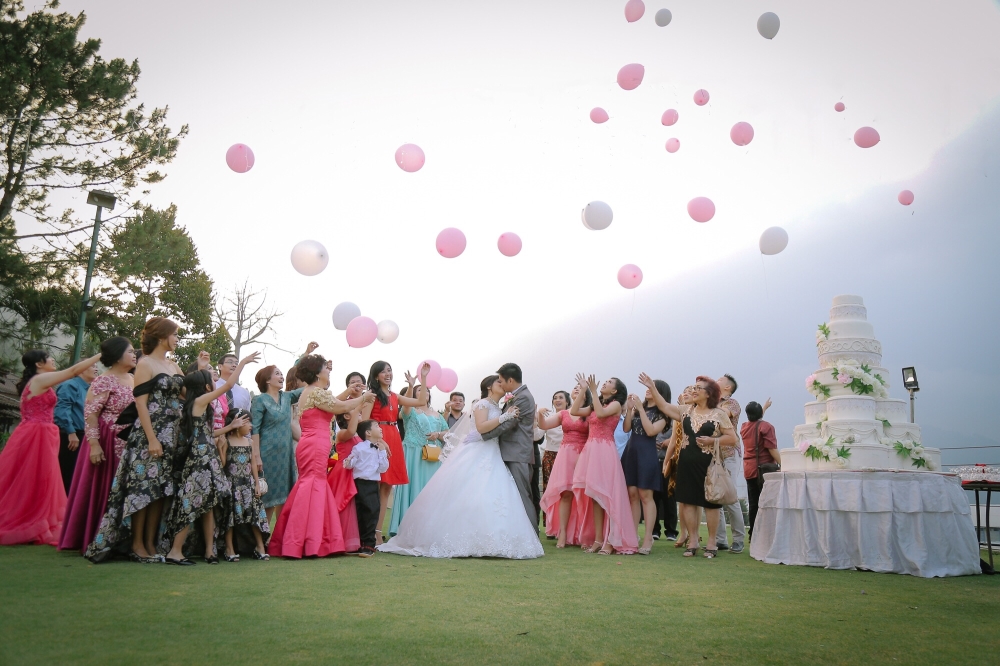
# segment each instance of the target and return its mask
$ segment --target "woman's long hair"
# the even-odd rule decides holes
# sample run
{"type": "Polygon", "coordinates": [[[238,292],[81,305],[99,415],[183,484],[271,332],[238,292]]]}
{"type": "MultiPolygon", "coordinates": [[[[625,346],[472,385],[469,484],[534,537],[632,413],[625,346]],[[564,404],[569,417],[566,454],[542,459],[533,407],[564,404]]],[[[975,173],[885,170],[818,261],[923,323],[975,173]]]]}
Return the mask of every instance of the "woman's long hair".
{"type": "Polygon", "coordinates": [[[377,361],[371,366],[367,382],[367,387],[376,397],[380,405],[384,407],[389,405],[390,401],[389,395],[382,387],[378,380],[378,375],[387,367],[392,367],[387,361],[377,361]]]}
{"type": "MultiPolygon", "coordinates": [[[[181,421],[181,433],[185,438],[190,439],[194,433],[193,408],[197,398],[210,392],[205,386],[213,384],[211,372],[207,370],[196,370],[185,375],[184,379],[185,399],[181,421]]],[[[214,416],[214,411],[210,402],[206,407],[205,418],[207,422],[212,423],[214,416]]]]}
{"type": "Polygon", "coordinates": [[[29,350],[23,354],[21,360],[24,367],[21,379],[16,385],[19,399],[23,393],[25,388],[30,380],[38,373],[37,364],[43,363],[49,358],[49,354],[42,350],[29,350]]]}
{"type": "Polygon", "coordinates": [[[603,396],[599,397],[602,405],[606,405],[613,401],[617,401],[623,408],[628,395],[626,385],[619,379],[613,376],[612,380],[615,382],[615,394],[613,395],[605,401],[603,396]]]}
{"type": "MultiPolygon", "coordinates": [[[[666,381],[656,379],[653,383],[658,394],[669,404],[671,401],[671,390],[666,381]]],[[[667,421],[668,427],[671,421],[672,420],[657,407],[655,407],[656,411],[667,421]]],[[[644,409],[647,406],[643,405],[644,409]]]]}

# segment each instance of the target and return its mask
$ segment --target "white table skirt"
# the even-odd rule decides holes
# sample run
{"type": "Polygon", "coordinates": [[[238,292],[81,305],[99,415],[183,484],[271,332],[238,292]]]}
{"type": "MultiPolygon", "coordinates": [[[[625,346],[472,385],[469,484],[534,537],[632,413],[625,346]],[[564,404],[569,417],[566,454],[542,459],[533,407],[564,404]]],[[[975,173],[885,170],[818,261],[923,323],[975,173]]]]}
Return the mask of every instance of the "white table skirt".
{"type": "Polygon", "coordinates": [[[778,472],[765,475],[750,547],[751,556],[765,563],[816,566],[834,569],[861,569],[929,577],[980,574],[979,548],[970,516],[969,503],[958,476],[929,472],[857,471],[821,471],[778,472]]]}

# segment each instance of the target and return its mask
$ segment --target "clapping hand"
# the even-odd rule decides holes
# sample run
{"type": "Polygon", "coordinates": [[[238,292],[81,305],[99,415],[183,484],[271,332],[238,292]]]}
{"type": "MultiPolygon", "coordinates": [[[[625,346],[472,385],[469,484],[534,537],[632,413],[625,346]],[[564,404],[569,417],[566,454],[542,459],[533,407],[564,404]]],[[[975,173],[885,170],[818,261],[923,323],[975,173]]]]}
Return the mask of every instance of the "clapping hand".
{"type": "Polygon", "coordinates": [[[587,385],[593,396],[598,396],[598,390],[597,383],[595,375],[591,374],[587,380],[587,385]]]}

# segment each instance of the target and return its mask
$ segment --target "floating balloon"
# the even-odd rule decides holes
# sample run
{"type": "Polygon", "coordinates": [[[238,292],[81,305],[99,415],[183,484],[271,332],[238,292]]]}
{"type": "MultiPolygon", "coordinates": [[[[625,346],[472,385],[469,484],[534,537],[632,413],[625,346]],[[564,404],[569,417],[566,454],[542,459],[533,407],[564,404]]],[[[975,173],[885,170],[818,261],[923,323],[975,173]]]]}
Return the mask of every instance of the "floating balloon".
{"type": "Polygon", "coordinates": [[[862,148],[869,148],[874,146],[880,141],[880,137],[878,133],[874,128],[868,127],[862,127],[855,132],[854,137],[854,141],[856,145],[862,148]]]}
{"type": "Polygon", "coordinates": [[[325,247],[316,240],[305,240],[296,244],[291,251],[291,263],[295,270],[301,274],[308,276],[317,275],[325,269],[329,261],[329,256],[325,247]]]}
{"type": "Polygon", "coordinates": [[[906,206],[912,204],[914,200],[914,196],[912,192],[908,190],[904,190],[899,193],[898,198],[899,203],[906,206]]]}
{"type": "Polygon", "coordinates": [[[606,122],[609,118],[608,114],[602,107],[596,107],[591,110],[590,114],[590,118],[594,123],[599,124],[606,122]]]}
{"type": "Polygon", "coordinates": [[[676,153],[680,146],[680,141],[676,138],[670,138],[666,143],[666,149],[668,153],[676,153]]]}
{"type": "Polygon", "coordinates": [[[655,22],[657,26],[664,27],[668,25],[671,21],[672,15],[669,9],[664,8],[657,11],[654,17],[655,22]]]}
{"type": "Polygon", "coordinates": [[[361,348],[366,347],[376,340],[378,333],[378,325],[371,319],[364,316],[360,316],[353,319],[348,325],[346,331],[346,336],[349,346],[355,348],[361,348]]]}
{"type": "Polygon", "coordinates": [[[644,69],[643,65],[637,63],[634,63],[623,66],[619,71],[617,77],[617,82],[621,88],[628,91],[637,88],[642,82],[644,75],[644,69]]]}
{"type": "Polygon", "coordinates": [[[244,173],[248,171],[253,167],[255,159],[252,150],[244,144],[238,143],[233,145],[227,150],[226,157],[226,162],[230,169],[238,173],[244,173]]]}
{"type": "Polygon", "coordinates": [[[843,102],[836,102],[834,108],[836,112],[843,112],[846,108],[843,102]]]}
{"type": "Polygon", "coordinates": [[[499,237],[497,245],[500,252],[507,257],[512,257],[517,255],[522,249],[522,242],[518,235],[512,232],[505,232],[499,237]]]}
{"type": "Polygon", "coordinates": [[[751,125],[745,122],[737,122],[732,128],[730,134],[731,139],[735,145],[740,146],[748,145],[752,140],[754,136],[754,131],[751,125]]]}
{"type": "Polygon", "coordinates": [[[643,277],[642,271],[638,266],[631,264],[626,264],[619,269],[617,277],[619,284],[626,289],[634,289],[641,284],[643,277]]]}
{"type": "Polygon", "coordinates": [[[447,258],[453,258],[457,257],[463,253],[466,247],[466,238],[463,232],[455,228],[446,228],[439,233],[436,240],[436,248],[439,254],[447,258]]]}
{"type": "Polygon", "coordinates": [[[399,328],[397,324],[390,320],[383,320],[377,324],[377,339],[384,344],[389,344],[393,342],[398,338],[399,332],[399,328]]]}
{"type": "Polygon", "coordinates": [[[705,197],[697,197],[688,202],[687,209],[690,217],[697,222],[704,223],[712,219],[715,214],[715,205],[711,200],[705,197]]]}
{"type": "Polygon", "coordinates": [[[611,224],[613,217],[613,213],[611,207],[606,203],[599,201],[594,201],[587,204],[582,213],[582,218],[584,226],[591,230],[601,230],[605,229],[611,224]]]}
{"type": "Polygon", "coordinates": [[[356,304],[349,302],[342,302],[335,307],[332,315],[334,327],[338,330],[346,330],[351,321],[361,315],[361,310],[356,304]]]}
{"type": "Polygon", "coordinates": [[[777,15],[772,12],[766,12],[760,16],[757,22],[757,30],[763,37],[769,40],[773,39],[778,32],[780,25],[780,21],[777,15]]]}
{"type": "Polygon", "coordinates": [[[645,10],[645,6],[642,0],[628,0],[625,6],[624,12],[627,21],[631,23],[640,19],[644,14],[645,10]]]}
{"type": "Polygon", "coordinates": [[[699,106],[703,106],[708,103],[710,97],[708,91],[701,89],[695,92],[693,97],[695,104],[699,106]]]}
{"type": "Polygon", "coordinates": [[[762,254],[767,255],[775,255],[781,252],[787,247],[788,241],[788,234],[783,228],[775,226],[766,229],[761,235],[759,241],[759,248],[762,254]]]}
{"type": "Polygon", "coordinates": [[[415,172],[419,170],[424,166],[425,160],[425,155],[422,149],[418,146],[414,144],[404,144],[398,148],[395,154],[395,161],[400,168],[407,172],[415,172]]]}
{"type": "Polygon", "coordinates": [[[661,121],[662,125],[667,126],[671,126],[675,124],[678,120],[679,116],[678,112],[674,109],[667,109],[661,117],[661,121]]]}
{"type": "Polygon", "coordinates": [[[435,361],[428,359],[418,364],[417,369],[417,376],[419,380],[421,369],[425,363],[431,366],[427,376],[426,385],[429,388],[435,386],[441,378],[442,370],[441,366],[435,361]]]}
{"type": "Polygon", "coordinates": [[[445,393],[449,393],[457,387],[458,381],[457,373],[453,370],[448,368],[442,368],[440,376],[436,384],[437,388],[445,393]]]}

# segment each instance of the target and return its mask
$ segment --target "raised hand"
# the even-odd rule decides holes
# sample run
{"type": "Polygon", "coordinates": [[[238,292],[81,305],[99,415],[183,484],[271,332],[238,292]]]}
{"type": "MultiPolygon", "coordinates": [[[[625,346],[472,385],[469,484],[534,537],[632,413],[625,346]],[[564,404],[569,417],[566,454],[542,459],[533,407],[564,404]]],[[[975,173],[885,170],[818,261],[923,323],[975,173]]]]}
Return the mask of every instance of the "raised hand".
{"type": "Polygon", "coordinates": [[[424,362],[418,370],[421,382],[423,384],[426,386],[426,379],[430,371],[431,367],[429,363],[424,362]]]}
{"type": "MultiPolygon", "coordinates": [[[[406,381],[411,388],[415,385],[417,380],[409,371],[405,371],[404,376],[406,381]]],[[[410,397],[415,397],[414,395],[410,397]]]]}
{"type": "Polygon", "coordinates": [[[587,386],[593,395],[596,396],[598,395],[598,390],[597,383],[595,375],[590,375],[587,380],[587,386]]]}
{"type": "Polygon", "coordinates": [[[210,355],[208,351],[203,350],[199,352],[197,359],[197,366],[199,370],[203,370],[208,368],[211,363],[210,355]]]}
{"type": "MultiPolygon", "coordinates": [[[[240,361],[239,365],[244,366],[251,363],[255,363],[259,360],[260,353],[255,351],[245,357],[240,361]]],[[[203,353],[207,355],[207,351],[203,353]]]]}
{"type": "Polygon", "coordinates": [[[577,373],[575,377],[577,383],[581,390],[584,391],[588,390],[588,386],[586,376],[582,373],[577,373]]]}
{"type": "Polygon", "coordinates": [[[306,351],[306,355],[312,354],[319,346],[319,342],[311,341],[307,344],[306,351]]]}
{"type": "Polygon", "coordinates": [[[643,385],[651,390],[655,390],[655,386],[651,377],[647,373],[643,372],[639,374],[639,382],[643,385]]]}
{"type": "Polygon", "coordinates": [[[550,410],[547,408],[543,406],[539,406],[538,408],[538,412],[540,416],[544,418],[550,414],[550,410]]]}
{"type": "Polygon", "coordinates": [[[771,398],[769,396],[768,398],[762,407],[762,411],[766,412],[770,407],[772,404],[771,398]]]}

